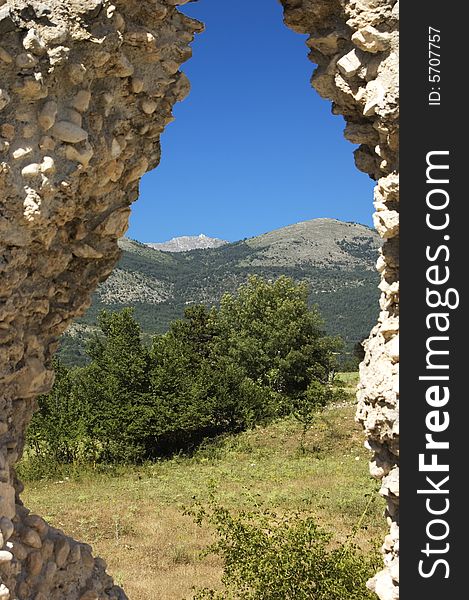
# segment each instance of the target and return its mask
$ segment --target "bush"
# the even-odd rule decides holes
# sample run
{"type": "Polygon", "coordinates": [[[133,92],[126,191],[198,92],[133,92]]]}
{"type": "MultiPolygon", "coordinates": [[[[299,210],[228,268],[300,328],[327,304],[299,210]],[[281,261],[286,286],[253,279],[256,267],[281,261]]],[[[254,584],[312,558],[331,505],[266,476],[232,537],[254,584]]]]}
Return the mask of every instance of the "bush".
{"type": "Polygon", "coordinates": [[[300,440],[299,452],[306,453],[305,443],[306,435],[308,430],[316,419],[317,415],[329,404],[342,400],[346,397],[344,390],[340,387],[334,387],[329,384],[324,385],[317,381],[312,381],[303,395],[293,402],[293,415],[302,425],[302,434],[300,440]]]}
{"type": "Polygon", "coordinates": [[[130,308],[115,313],[101,312],[97,320],[100,331],[89,344],[87,351],[90,361],[83,367],[69,369],[56,362],[56,382],[51,392],[39,398],[39,411],[34,415],[28,435],[28,442],[32,453],[54,463],[132,463],[192,450],[206,438],[229,432],[234,433],[295,411],[309,421],[318,403],[322,405],[332,398],[329,383],[336,367],[336,353],[340,345],[339,340],[325,336],[317,309],[308,307],[307,287],[284,277],[272,282],[252,276],[235,294],[225,294],[218,309],[200,305],[187,308],[183,319],[175,320],[166,334],[155,336],[150,349],[143,343],[141,330],[130,308]]]}
{"type": "Polygon", "coordinates": [[[205,551],[217,555],[224,560],[223,592],[206,589],[197,591],[193,600],[373,600],[374,595],[366,589],[366,582],[379,568],[380,559],[377,550],[366,556],[350,540],[341,544],[334,544],[331,535],[319,527],[312,516],[303,516],[299,514],[280,516],[268,511],[258,512],[244,512],[236,516],[212,501],[209,508],[200,507],[187,513],[194,515],[197,524],[202,525],[207,522],[216,528],[217,540],[205,551]]]}
{"type": "Polygon", "coordinates": [[[68,369],[59,360],[54,359],[55,382],[52,391],[47,395],[43,395],[38,398],[39,409],[34,416],[28,430],[28,442],[30,453],[51,463],[51,465],[78,462],[91,459],[93,443],[87,433],[87,423],[88,417],[87,408],[82,398],[75,393],[80,374],[80,369],[68,369]]]}

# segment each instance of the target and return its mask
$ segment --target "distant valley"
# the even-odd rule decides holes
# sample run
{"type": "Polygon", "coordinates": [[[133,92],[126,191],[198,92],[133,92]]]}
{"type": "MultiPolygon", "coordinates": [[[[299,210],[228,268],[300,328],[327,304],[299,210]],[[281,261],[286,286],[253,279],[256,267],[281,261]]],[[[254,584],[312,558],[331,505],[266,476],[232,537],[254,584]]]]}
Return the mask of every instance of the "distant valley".
{"type": "Polygon", "coordinates": [[[297,281],[307,281],[310,287],[310,302],[318,305],[325,320],[328,333],[342,335],[349,352],[355,343],[367,335],[376,321],[378,311],[379,279],[375,267],[380,241],[375,231],[363,225],[330,219],[316,219],[284,227],[256,237],[230,243],[206,236],[184,236],[162,244],[145,244],[126,238],[119,240],[122,256],[112,275],[95,291],[92,304],[86,315],[77,321],[62,339],[61,354],[66,362],[79,363],[84,362],[84,343],[92,331],[100,309],[114,311],[132,305],[136,317],[146,335],[166,331],[171,320],[182,317],[185,307],[198,303],[212,305],[217,303],[224,292],[232,292],[253,273],[272,280],[285,274],[297,281]]]}

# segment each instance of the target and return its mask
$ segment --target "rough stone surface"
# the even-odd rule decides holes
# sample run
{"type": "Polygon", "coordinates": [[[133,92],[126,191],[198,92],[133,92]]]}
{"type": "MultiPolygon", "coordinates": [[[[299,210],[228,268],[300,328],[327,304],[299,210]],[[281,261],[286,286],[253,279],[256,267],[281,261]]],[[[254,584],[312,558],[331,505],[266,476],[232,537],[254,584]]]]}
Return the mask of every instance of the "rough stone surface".
{"type": "Polygon", "coordinates": [[[356,166],[377,181],[374,194],[375,205],[374,224],[384,243],[377,264],[381,277],[380,319],[366,343],[366,357],[360,368],[357,419],[364,427],[367,439],[366,445],[373,453],[369,471],[382,482],[380,493],[387,500],[386,516],[391,530],[383,545],[384,568],[367,584],[383,600],[396,600],[399,596],[399,430],[398,426],[399,316],[399,256],[398,251],[399,219],[398,140],[399,133],[398,110],[398,27],[399,9],[397,0],[281,0],[285,8],[285,23],[294,30],[310,36],[307,43],[311,49],[310,58],[318,65],[311,82],[320,95],[333,101],[333,113],[344,115],[346,122],[345,137],[360,147],[355,152],[356,166]]]}
{"type": "MultiPolygon", "coordinates": [[[[159,135],[172,119],[172,105],[186,95],[190,86],[178,66],[191,56],[190,43],[201,24],[178,13],[176,6],[186,0],[0,0],[0,360],[0,599],[97,600],[125,599],[125,595],[105,572],[104,561],[93,557],[90,547],[69,538],[26,510],[20,499],[22,488],[13,468],[23,450],[25,429],[35,408],[35,396],[49,390],[53,379],[50,362],[59,338],[72,319],[86,310],[94,287],[109,275],[119,255],[117,240],[126,230],[130,203],[137,198],[139,178],[160,161],[159,135]]],[[[383,545],[384,569],[368,584],[382,600],[398,599],[398,266],[398,3],[394,0],[283,0],[286,24],[294,30],[308,35],[311,58],[318,66],[311,82],[322,96],[333,100],[333,111],[346,117],[345,138],[360,145],[355,154],[357,167],[377,180],[375,195],[375,226],[385,241],[377,266],[381,276],[381,316],[367,343],[365,360],[362,365],[357,418],[364,425],[372,455],[371,473],[382,480],[381,494],[386,498],[390,532],[383,545]]]]}
{"type": "Polygon", "coordinates": [[[92,290],[109,274],[119,255],[117,240],[126,230],[130,203],[137,198],[139,178],[160,161],[159,135],[172,119],[172,105],[185,97],[189,89],[186,77],[177,69],[192,54],[189,45],[201,24],[178,13],[174,2],[159,0],[0,0],[0,387],[0,598],[20,600],[96,600],[125,599],[125,595],[105,572],[105,564],[92,556],[90,547],[66,536],[26,510],[19,497],[22,487],[15,476],[14,465],[22,453],[25,429],[35,407],[35,396],[50,389],[53,375],[49,364],[58,339],[72,319],[88,307],[92,290]]]}

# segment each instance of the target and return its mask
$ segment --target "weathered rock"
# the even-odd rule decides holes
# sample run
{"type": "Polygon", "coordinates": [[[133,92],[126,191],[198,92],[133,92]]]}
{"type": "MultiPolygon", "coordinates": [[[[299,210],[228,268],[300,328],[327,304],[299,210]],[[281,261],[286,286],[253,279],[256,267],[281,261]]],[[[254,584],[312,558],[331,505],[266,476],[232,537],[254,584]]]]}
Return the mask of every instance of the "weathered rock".
{"type": "Polygon", "coordinates": [[[44,131],[48,130],[54,125],[56,118],[58,109],[56,101],[48,101],[44,106],[41,111],[39,115],[38,120],[39,124],[44,131]]]}
{"type": "Polygon", "coordinates": [[[67,539],[61,538],[56,542],[55,557],[55,563],[59,569],[60,568],[63,567],[67,559],[70,552],[70,544],[67,539]]]}
{"type": "Polygon", "coordinates": [[[88,90],[79,90],[71,102],[71,106],[80,112],[84,112],[88,110],[90,104],[91,98],[91,92],[88,90]]]}
{"type": "Polygon", "coordinates": [[[39,575],[42,569],[43,565],[43,559],[42,555],[40,551],[34,551],[36,552],[31,552],[28,556],[27,569],[31,577],[35,577],[39,575]]]}
{"type": "Polygon", "coordinates": [[[0,60],[8,64],[12,62],[13,60],[12,56],[7,52],[4,48],[0,47],[0,60]]]}
{"type": "Polygon", "coordinates": [[[13,559],[13,555],[8,551],[4,550],[0,550],[0,563],[4,562],[8,562],[12,560],[13,559]]]}
{"type": "MultiPolygon", "coordinates": [[[[0,526],[4,545],[0,570],[0,598],[20,598],[84,600],[124,600],[126,594],[112,583],[101,561],[94,559],[89,548],[30,518],[18,498],[22,490],[13,468],[23,449],[25,428],[34,408],[34,397],[49,390],[52,383],[51,357],[58,338],[73,318],[83,313],[97,284],[109,274],[119,255],[117,240],[126,229],[130,203],[137,198],[139,178],[158,164],[160,156],[159,135],[172,119],[172,105],[186,96],[190,85],[178,68],[192,54],[189,44],[202,25],[178,12],[175,6],[187,0],[71,0],[0,0],[0,153],[1,218],[0,313],[3,323],[0,368],[0,418],[5,430],[0,441],[0,452],[8,439],[5,466],[0,469],[0,526]]],[[[283,0],[286,24],[299,33],[307,33],[311,59],[318,65],[312,81],[319,94],[333,101],[333,113],[345,115],[347,138],[360,146],[355,153],[356,165],[378,181],[375,191],[376,225],[385,242],[377,266],[382,278],[379,321],[366,344],[366,356],[362,365],[357,418],[364,425],[372,455],[371,472],[382,480],[381,494],[385,497],[391,530],[383,546],[384,568],[369,584],[382,600],[398,599],[398,316],[399,289],[398,280],[398,4],[393,0],[283,0]]]]}
{"type": "Polygon", "coordinates": [[[5,517],[1,517],[0,520],[0,530],[2,534],[4,541],[7,541],[12,535],[14,531],[14,526],[11,520],[5,517]]]}
{"type": "Polygon", "coordinates": [[[391,44],[391,34],[386,32],[381,32],[371,25],[366,25],[365,27],[361,28],[352,35],[352,42],[359,48],[366,52],[375,53],[388,50],[391,44]]]}
{"type": "Polygon", "coordinates": [[[25,528],[21,534],[20,537],[23,543],[34,548],[41,548],[42,544],[42,541],[38,533],[34,529],[30,528],[25,528]]]}
{"type": "Polygon", "coordinates": [[[88,132],[83,129],[78,125],[70,121],[60,121],[55,124],[52,130],[52,136],[62,141],[75,144],[85,140],[88,138],[88,132]]]}
{"type": "Polygon", "coordinates": [[[364,427],[367,438],[367,446],[373,453],[369,471],[382,481],[381,493],[387,502],[387,516],[391,524],[391,533],[383,546],[385,568],[369,582],[369,587],[383,600],[396,600],[399,596],[398,564],[399,548],[398,510],[399,506],[399,431],[398,427],[399,317],[399,262],[398,255],[399,216],[398,143],[399,134],[398,71],[398,2],[394,0],[364,0],[360,2],[349,2],[345,0],[281,0],[284,6],[286,24],[296,31],[310,36],[307,43],[311,50],[310,57],[318,66],[311,82],[321,95],[332,100],[334,114],[343,114],[347,123],[345,134],[346,138],[360,146],[355,153],[356,166],[376,179],[374,224],[384,242],[377,265],[382,278],[379,321],[366,344],[366,356],[360,368],[357,419],[364,427]]]}
{"type": "Polygon", "coordinates": [[[10,600],[11,597],[8,589],[4,584],[0,584],[0,600],[10,600]]]}
{"type": "Polygon", "coordinates": [[[337,65],[342,74],[343,74],[347,77],[352,77],[355,75],[362,65],[360,58],[359,58],[355,49],[354,49],[340,59],[337,63],[337,65]]]}
{"type": "Polygon", "coordinates": [[[5,89],[0,88],[0,111],[4,109],[10,103],[11,99],[10,95],[8,93],[5,89]]]}
{"type": "Polygon", "coordinates": [[[127,227],[130,203],[137,198],[139,177],[158,164],[160,156],[159,135],[170,120],[172,107],[188,93],[187,80],[177,69],[192,54],[188,45],[202,25],[178,12],[175,6],[164,0],[17,0],[0,0],[0,205],[0,289],[2,321],[0,359],[0,455],[6,459],[0,466],[0,553],[0,598],[63,600],[125,600],[125,596],[105,572],[105,564],[92,556],[90,549],[71,540],[36,516],[28,514],[18,498],[23,488],[15,476],[14,465],[23,450],[25,429],[34,408],[34,396],[49,390],[52,383],[51,356],[57,340],[72,319],[85,310],[94,287],[109,274],[119,255],[117,241],[127,227]],[[147,102],[143,108],[137,94],[144,91],[147,102]],[[145,126],[155,135],[140,135],[145,126]]]}

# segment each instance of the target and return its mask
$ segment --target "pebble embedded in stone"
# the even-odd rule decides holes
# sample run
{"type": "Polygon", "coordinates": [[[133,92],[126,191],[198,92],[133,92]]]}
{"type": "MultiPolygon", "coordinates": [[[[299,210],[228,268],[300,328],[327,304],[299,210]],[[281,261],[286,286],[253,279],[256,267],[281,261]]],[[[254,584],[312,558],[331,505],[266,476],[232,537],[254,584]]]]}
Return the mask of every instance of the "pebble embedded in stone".
{"type": "Polygon", "coordinates": [[[75,144],[85,140],[88,138],[88,133],[83,129],[79,126],[75,124],[68,121],[58,121],[54,126],[52,130],[52,135],[56,138],[64,142],[75,144]]]}

